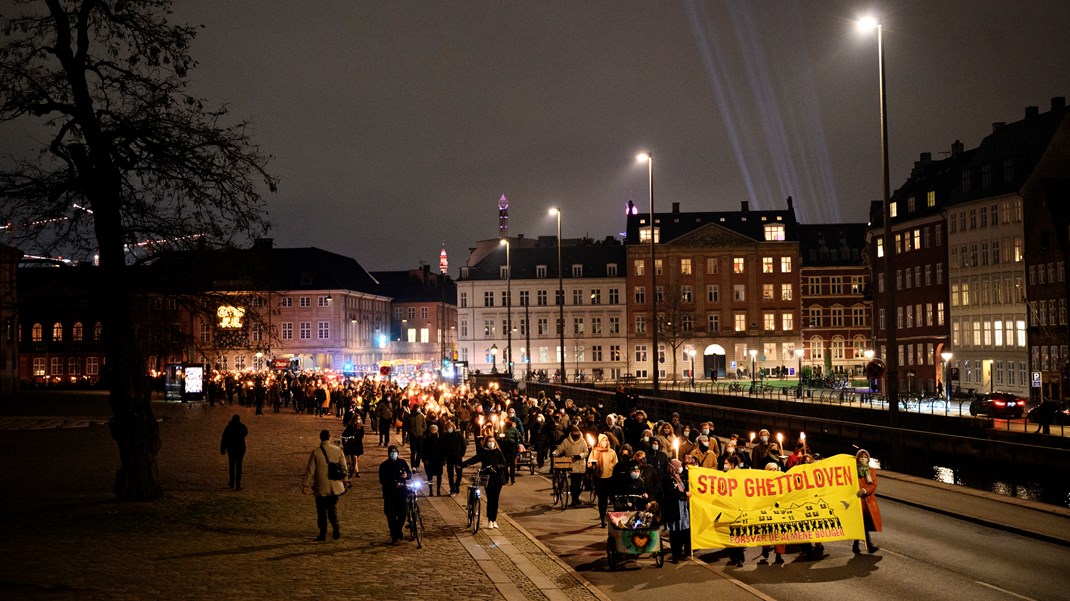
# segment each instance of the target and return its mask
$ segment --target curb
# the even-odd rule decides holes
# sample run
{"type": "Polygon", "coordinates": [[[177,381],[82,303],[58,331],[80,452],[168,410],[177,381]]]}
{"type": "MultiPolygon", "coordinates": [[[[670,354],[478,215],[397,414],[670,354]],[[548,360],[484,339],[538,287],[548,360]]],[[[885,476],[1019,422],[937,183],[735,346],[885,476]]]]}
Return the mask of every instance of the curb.
{"type": "Polygon", "coordinates": [[[504,512],[500,512],[500,517],[504,516],[507,521],[546,555],[558,564],[564,571],[572,576],[578,583],[589,591],[601,601],[612,601],[609,597],[559,557],[543,544],[533,535],[504,512]]]}

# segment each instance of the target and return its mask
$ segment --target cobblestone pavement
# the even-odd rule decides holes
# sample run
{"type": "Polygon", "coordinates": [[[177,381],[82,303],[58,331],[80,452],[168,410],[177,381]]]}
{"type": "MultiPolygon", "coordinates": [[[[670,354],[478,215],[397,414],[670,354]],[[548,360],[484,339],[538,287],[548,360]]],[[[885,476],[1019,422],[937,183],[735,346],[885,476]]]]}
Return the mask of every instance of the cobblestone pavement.
{"type": "MultiPolygon", "coordinates": [[[[309,453],[318,445],[318,431],[327,427],[336,436],[341,430],[338,419],[298,415],[288,410],[255,417],[251,408],[154,402],[163,441],[158,463],[166,498],[152,503],[116,503],[110,491],[118,461],[116,448],[102,419],[61,417],[0,418],[0,455],[6,458],[0,469],[5,492],[0,499],[0,597],[7,599],[123,600],[128,599],[403,599],[548,600],[597,598],[562,565],[501,516],[501,530],[470,535],[463,527],[463,509],[450,497],[423,499],[426,539],[423,550],[408,542],[391,547],[375,472],[386,451],[375,446],[378,437],[368,429],[361,466],[363,475],[339,502],[342,539],[316,543],[314,500],[300,494],[300,482],[309,453]],[[227,488],[227,462],[218,452],[219,436],[232,415],[239,414],[250,429],[242,492],[227,488]]],[[[72,414],[99,415],[97,408],[72,414]]]]}

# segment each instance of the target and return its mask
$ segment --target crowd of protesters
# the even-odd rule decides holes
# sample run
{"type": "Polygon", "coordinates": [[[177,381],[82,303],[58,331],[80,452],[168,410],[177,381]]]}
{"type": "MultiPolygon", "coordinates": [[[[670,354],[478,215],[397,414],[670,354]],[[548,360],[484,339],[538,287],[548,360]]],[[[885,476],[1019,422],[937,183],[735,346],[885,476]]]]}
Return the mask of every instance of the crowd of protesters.
{"type": "MultiPolygon", "coordinates": [[[[489,528],[496,527],[498,497],[503,486],[516,483],[518,457],[524,453],[541,469],[547,468],[551,455],[571,458],[571,506],[578,507],[581,490],[594,490],[600,527],[605,527],[611,504],[618,510],[622,499],[641,499],[642,508],[656,516],[668,532],[673,563],[691,554],[688,469],[695,466],[722,470],[751,469],[782,471],[820,459],[802,435],[789,453],[782,445],[782,435],[773,436],[764,428],[745,439],[734,433],[721,438],[710,421],[692,424],[682,421],[680,415],[652,416],[634,406],[636,399],[620,388],[608,404],[582,407],[558,393],[524,396],[518,390],[504,391],[496,386],[474,387],[412,382],[403,387],[393,379],[336,377],[332,374],[283,372],[277,377],[215,374],[205,392],[209,403],[252,405],[261,413],[265,404],[277,413],[285,408],[299,413],[342,418],[342,446],[351,477],[359,477],[366,427],[371,429],[379,447],[392,447],[392,432],[407,449],[409,467],[423,472],[430,495],[443,495],[443,473],[448,496],[461,491],[463,467],[477,463],[494,469],[487,487],[489,528]]],[[[870,540],[870,531],[880,531],[880,516],[874,495],[877,479],[869,467],[869,453],[858,451],[858,468],[866,531],[866,549],[872,553],[878,549],[870,540]]],[[[784,546],[762,548],[759,562],[783,563],[784,546]]],[[[822,544],[805,544],[800,551],[808,559],[823,557],[822,544]]],[[[742,566],[744,548],[729,548],[729,565],[742,566]]],[[[862,552],[856,540],[853,551],[862,552]]]]}

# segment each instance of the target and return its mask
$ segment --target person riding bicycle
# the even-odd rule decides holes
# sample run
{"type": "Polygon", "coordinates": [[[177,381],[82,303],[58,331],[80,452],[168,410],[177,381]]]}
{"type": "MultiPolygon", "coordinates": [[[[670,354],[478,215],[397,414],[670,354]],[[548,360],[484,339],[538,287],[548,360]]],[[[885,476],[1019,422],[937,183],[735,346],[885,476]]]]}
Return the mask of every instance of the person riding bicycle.
{"type": "Polygon", "coordinates": [[[572,461],[570,480],[570,493],[572,498],[570,506],[579,507],[579,498],[586,470],[586,460],[590,450],[587,442],[583,437],[581,430],[578,426],[572,426],[568,435],[557,447],[552,455],[560,457],[571,457],[572,461]]]}
{"type": "Polygon", "coordinates": [[[487,475],[487,482],[485,486],[487,505],[487,529],[498,529],[496,521],[501,490],[506,480],[507,474],[507,463],[504,455],[498,447],[497,440],[492,436],[487,436],[484,440],[482,446],[477,454],[461,463],[461,467],[467,467],[478,462],[481,464],[480,475],[487,475]]]}

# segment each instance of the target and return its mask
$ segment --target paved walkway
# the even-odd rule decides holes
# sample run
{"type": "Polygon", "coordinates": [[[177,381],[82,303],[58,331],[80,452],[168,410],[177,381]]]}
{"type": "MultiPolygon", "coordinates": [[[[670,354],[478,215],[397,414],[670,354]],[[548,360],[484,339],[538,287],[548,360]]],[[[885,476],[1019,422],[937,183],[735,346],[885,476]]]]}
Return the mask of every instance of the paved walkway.
{"type": "MultiPolygon", "coordinates": [[[[254,416],[251,408],[154,403],[164,442],[158,462],[166,497],[155,503],[116,503],[109,491],[117,464],[116,449],[95,400],[85,400],[86,406],[60,406],[61,415],[45,415],[0,416],[0,478],[7,494],[0,495],[0,597],[7,599],[299,599],[387,599],[566,600],[647,599],[655,589],[684,598],[755,599],[768,598],[734,578],[721,562],[695,561],[655,568],[649,559],[628,562],[621,572],[609,572],[605,565],[605,531],[599,528],[593,508],[561,512],[549,508],[549,482],[541,475],[523,475],[504,490],[498,530],[481,530],[475,537],[463,527],[463,497],[433,497],[422,500],[428,535],[423,550],[408,542],[390,547],[375,471],[385,454],[369,429],[362,464],[364,474],[339,504],[342,540],[317,543],[313,499],[300,495],[300,475],[323,427],[339,434],[339,420],[283,413],[254,416]],[[226,459],[218,454],[219,433],[236,412],[251,428],[242,492],[226,488],[226,459]]],[[[1070,510],[882,471],[880,496],[1070,547],[1070,510]]]]}

